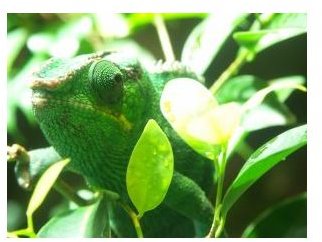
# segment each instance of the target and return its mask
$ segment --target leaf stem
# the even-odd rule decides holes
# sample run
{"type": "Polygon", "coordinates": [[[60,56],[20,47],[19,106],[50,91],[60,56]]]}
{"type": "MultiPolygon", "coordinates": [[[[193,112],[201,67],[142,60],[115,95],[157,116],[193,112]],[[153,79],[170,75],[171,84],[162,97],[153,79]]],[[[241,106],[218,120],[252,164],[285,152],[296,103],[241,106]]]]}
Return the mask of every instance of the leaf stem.
{"type": "Polygon", "coordinates": [[[120,202],[120,203],[123,208],[128,214],[130,217],[132,221],[137,234],[138,239],[139,238],[143,238],[143,234],[142,229],[140,224],[140,220],[141,216],[137,215],[130,207],[122,202],[120,202]]]}
{"type": "Polygon", "coordinates": [[[165,57],[165,60],[169,62],[173,62],[175,61],[175,57],[171,43],[169,35],[162,17],[160,14],[154,14],[154,24],[156,28],[161,45],[162,50],[165,57]]]}
{"type": "Polygon", "coordinates": [[[32,214],[27,214],[27,228],[14,231],[10,232],[7,233],[7,235],[11,237],[14,236],[18,237],[21,236],[25,236],[31,238],[35,238],[36,236],[35,232],[34,231],[33,221],[32,218],[32,214]]]}
{"type": "Polygon", "coordinates": [[[246,63],[248,58],[251,53],[251,52],[246,49],[241,49],[241,50],[237,55],[235,59],[228,67],[219,77],[210,88],[210,90],[214,95],[224,83],[234,75],[237,74],[241,67],[246,63]]]}
{"type": "Polygon", "coordinates": [[[223,146],[222,151],[218,157],[217,160],[214,161],[217,174],[217,183],[216,200],[214,210],[214,217],[212,225],[210,230],[207,236],[205,237],[210,238],[216,238],[220,237],[222,230],[223,230],[225,221],[224,220],[221,216],[222,198],[223,189],[225,173],[227,152],[227,146],[223,146]]]}

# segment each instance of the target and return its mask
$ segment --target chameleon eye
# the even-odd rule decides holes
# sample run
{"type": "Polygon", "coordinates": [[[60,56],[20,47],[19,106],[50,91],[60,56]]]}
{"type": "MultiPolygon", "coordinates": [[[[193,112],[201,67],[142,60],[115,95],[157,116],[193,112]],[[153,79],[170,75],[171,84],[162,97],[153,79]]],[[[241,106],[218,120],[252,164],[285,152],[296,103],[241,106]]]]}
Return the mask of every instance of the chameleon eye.
{"type": "Polygon", "coordinates": [[[94,62],[89,69],[88,78],[95,95],[102,101],[109,103],[114,103],[120,100],[123,94],[123,76],[119,68],[113,63],[106,60],[99,60],[101,61],[94,62]]]}

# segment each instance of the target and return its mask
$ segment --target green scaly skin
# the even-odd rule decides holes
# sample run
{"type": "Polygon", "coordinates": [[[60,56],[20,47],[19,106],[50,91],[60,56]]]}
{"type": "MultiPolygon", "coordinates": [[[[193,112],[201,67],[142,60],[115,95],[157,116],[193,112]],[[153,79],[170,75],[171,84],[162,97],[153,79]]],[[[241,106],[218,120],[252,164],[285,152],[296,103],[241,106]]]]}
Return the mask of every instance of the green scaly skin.
{"type": "MultiPolygon", "coordinates": [[[[159,208],[149,212],[142,218],[142,227],[145,237],[161,237],[204,236],[209,228],[213,217],[212,212],[212,207],[204,192],[210,189],[212,181],[212,169],[211,162],[204,159],[194,152],[181,140],[162,116],[159,106],[160,95],[166,82],[171,79],[179,77],[189,77],[196,78],[196,76],[178,64],[170,66],[162,65],[151,73],[143,69],[137,60],[127,58],[120,54],[107,52],[102,52],[97,54],[83,55],[68,59],[62,59],[54,58],[45,63],[33,76],[31,87],[33,91],[32,103],[35,115],[48,141],[61,157],[71,157],[70,169],[84,176],[93,188],[108,190],[118,193],[123,201],[132,206],[128,197],[125,181],[127,164],[132,151],[148,120],[154,118],[168,136],[173,148],[175,160],[175,173],[168,192],[164,201],[159,208]],[[197,234],[193,230],[192,224],[196,224],[197,234]]],[[[127,226],[128,219],[116,204],[114,212],[115,221],[114,232],[119,236],[126,237],[135,236],[131,225],[127,226]]]]}

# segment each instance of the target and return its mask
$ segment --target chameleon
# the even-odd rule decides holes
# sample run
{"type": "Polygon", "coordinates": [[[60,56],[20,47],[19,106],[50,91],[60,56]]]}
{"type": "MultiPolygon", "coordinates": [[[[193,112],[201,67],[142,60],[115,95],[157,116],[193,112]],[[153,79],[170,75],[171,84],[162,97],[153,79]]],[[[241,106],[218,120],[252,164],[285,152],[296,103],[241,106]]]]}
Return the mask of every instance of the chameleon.
{"type": "MultiPolygon", "coordinates": [[[[201,79],[192,71],[179,62],[167,63],[160,63],[149,69],[140,64],[137,59],[118,52],[103,51],[97,53],[80,55],[72,58],[51,58],[33,73],[30,84],[32,91],[32,106],[35,117],[50,146],[40,150],[48,155],[34,162],[33,156],[39,157],[40,151],[30,151],[30,169],[33,177],[37,175],[52,163],[64,158],[72,159],[67,169],[84,177],[91,188],[99,190],[105,190],[118,194],[120,200],[134,209],[129,198],[126,187],[126,169],[132,151],[146,124],[149,119],[155,119],[159,125],[169,138],[173,150],[175,165],[175,169],[171,183],[165,198],[159,207],[146,213],[141,220],[142,229],[145,237],[204,237],[210,229],[213,218],[213,208],[210,199],[213,177],[213,163],[202,157],[185,144],[162,115],[159,104],[163,88],[168,81],[175,78],[186,77],[201,79]]],[[[135,232],[129,218],[122,208],[117,203],[113,203],[112,210],[112,231],[118,237],[135,237],[135,232]]]]}

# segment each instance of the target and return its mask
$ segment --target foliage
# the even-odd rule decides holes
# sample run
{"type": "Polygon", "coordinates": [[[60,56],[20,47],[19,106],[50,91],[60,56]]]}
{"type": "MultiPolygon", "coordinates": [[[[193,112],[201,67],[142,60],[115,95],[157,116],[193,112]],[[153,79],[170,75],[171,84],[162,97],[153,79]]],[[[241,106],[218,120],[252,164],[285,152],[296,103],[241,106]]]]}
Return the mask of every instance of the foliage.
{"type": "Polygon", "coordinates": [[[128,166],[126,179],[128,192],[133,203],[136,207],[141,218],[145,212],[153,209],[159,205],[163,200],[169,187],[173,174],[174,160],[171,145],[167,137],[162,130],[154,120],[149,120],[131,155],[128,166]],[[154,138],[158,136],[158,140],[154,138]]]}
{"type": "MultiPolygon", "coordinates": [[[[216,196],[214,203],[214,218],[209,237],[221,237],[227,226],[227,214],[240,197],[258,180],[287,157],[306,145],[306,125],[298,122],[293,110],[287,102],[296,89],[305,92],[305,76],[295,75],[278,76],[266,79],[250,72],[246,74],[241,71],[243,66],[256,62],[257,57],[273,48],[306,33],[306,14],[227,14],[217,13],[211,14],[190,14],[162,14],[163,19],[169,24],[185,20],[193,20],[198,22],[186,39],[181,52],[181,61],[197,74],[213,80],[208,87],[193,79],[179,78],[169,81],[162,94],[160,108],[164,116],[181,138],[198,153],[212,161],[215,168],[216,196]],[[229,41],[235,41],[236,45],[235,57],[217,78],[207,74],[229,41]],[[278,126],[282,127],[283,133],[269,139],[264,145],[256,144],[259,148],[254,152],[249,147],[247,138],[261,130],[278,126]],[[245,161],[237,176],[229,185],[228,189],[224,190],[225,174],[231,158],[236,153],[240,154],[245,161]]],[[[154,23],[158,29],[154,14],[103,14],[8,14],[8,37],[9,49],[7,58],[8,84],[8,114],[7,127],[10,138],[16,142],[26,142],[27,138],[22,131],[18,112],[31,127],[36,127],[29,100],[31,93],[26,82],[32,70],[49,57],[71,57],[82,53],[93,52],[104,49],[121,50],[131,56],[136,56],[148,71],[155,62],[155,50],[149,49],[134,38],[154,23]]],[[[121,204],[132,220],[138,237],[144,237],[140,225],[140,218],[163,202],[171,181],[175,164],[171,145],[165,133],[154,120],[149,120],[132,153],[127,170],[126,182],[129,196],[138,213],[129,206],[121,204]]],[[[110,200],[117,201],[117,195],[101,195],[92,204],[85,206],[74,205],[62,213],[56,213],[37,233],[37,237],[113,237],[111,217],[108,208],[110,200]]],[[[306,235],[306,219],[305,215],[306,195],[270,208],[247,227],[242,237],[301,237],[306,235]],[[285,229],[274,228],[272,233],[268,233],[268,228],[278,220],[284,220],[285,229]],[[300,212],[298,219],[284,219],[294,213],[300,212]],[[302,233],[295,231],[292,227],[301,229],[302,233]]],[[[8,236],[35,236],[31,216],[40,205],[68,160],[64,160],[48,169],[38,183],[29,203],[27,211],[28,221],[28,229],[9,233],[8,236]],[[43,181],[51,173],[50,180],[43,181]]],[[[159,36],[162,46],[167,40],[159,36]]]]}

